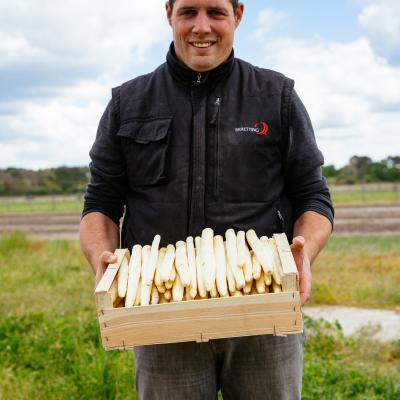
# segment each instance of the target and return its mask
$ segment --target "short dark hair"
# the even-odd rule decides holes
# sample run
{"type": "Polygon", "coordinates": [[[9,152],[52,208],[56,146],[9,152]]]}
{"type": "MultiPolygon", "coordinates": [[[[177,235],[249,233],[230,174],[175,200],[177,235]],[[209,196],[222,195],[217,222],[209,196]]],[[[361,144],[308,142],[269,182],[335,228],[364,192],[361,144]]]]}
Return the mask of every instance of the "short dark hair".
{"type": "MultiPolygon", "coordinates": [[[[239,0],[230,0],[232,4],[233,10],[235,11],[238,6],[239,2],[239,0]]],[[[172,9],[175,1],[176,0],[168,0],[171,7],[172,9]]]]}

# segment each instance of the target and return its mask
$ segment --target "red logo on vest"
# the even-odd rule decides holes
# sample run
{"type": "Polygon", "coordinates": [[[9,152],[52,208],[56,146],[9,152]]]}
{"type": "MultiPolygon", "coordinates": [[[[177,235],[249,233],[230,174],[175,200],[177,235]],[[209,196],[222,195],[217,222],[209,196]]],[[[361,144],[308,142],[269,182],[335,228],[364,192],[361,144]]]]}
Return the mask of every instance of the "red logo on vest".
{"type": "Polygon", "coordinates": [[[269,130],[269,125],[265,122],[261,121],[253,125],[253,126],[256,130],[257,128],[257,132],[255,132],[259,135],[265,135],[267,134],[269,130]]]}
{"type": "Polygon", "coordinates": [[[269,131],[269,126],[266,122],[262,121],[260,121],[251,126],[235,128],[235,132],[240,133],[254,133],[258,135],[262,136],[266,135],[269,131]]]}

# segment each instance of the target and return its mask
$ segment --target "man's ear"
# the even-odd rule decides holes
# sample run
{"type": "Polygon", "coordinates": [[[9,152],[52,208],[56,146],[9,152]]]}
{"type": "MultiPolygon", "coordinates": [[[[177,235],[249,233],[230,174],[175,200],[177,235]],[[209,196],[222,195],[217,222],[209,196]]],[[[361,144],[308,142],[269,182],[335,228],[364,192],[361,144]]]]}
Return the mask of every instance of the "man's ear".
{"type": "Polygon", "coordinates": [[[172,8],[169,2],[167,1],[165,4],[165,6],[167,17],[168,22],[171,27],[172,25],[171,20],[172,16],[172,12],[173,12],[172,8]]]}
{"type": "Polygon", "coordinates": [[[244,11],[244,5],[243,3],[239,3],[235,11],[235,20],[236,28],[238,27],[242,19],[244,11]]]}

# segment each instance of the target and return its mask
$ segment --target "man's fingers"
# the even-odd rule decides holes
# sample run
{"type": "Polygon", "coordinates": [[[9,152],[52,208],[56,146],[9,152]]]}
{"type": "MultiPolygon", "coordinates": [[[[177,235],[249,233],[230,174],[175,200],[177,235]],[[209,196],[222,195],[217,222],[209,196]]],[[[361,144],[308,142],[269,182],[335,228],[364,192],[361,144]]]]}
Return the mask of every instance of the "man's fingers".
{"type": "Polygon", "coordinates": [[[291,249],[294,250],[299,251],[303,249],[305,244],[305,238],[302,236],[298,236],[294,237],[292,242],[291,249]]]}
{"type": "Polygon", "coordinates": [[[106,251],[102,253],[100,257],[100,262],[103,264],[108,264],[113,263],[117,261],[117,256],[111,252],[107,251],[106,251]]]}

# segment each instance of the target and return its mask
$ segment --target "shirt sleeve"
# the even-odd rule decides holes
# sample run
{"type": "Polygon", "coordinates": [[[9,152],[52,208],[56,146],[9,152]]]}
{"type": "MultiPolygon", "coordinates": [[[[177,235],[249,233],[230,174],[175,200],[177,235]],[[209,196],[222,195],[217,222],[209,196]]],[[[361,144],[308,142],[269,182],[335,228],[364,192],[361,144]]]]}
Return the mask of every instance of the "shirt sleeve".
{"type": "Polygon", "coordinates": [[[302,102],[296,92],[293,91],[291,103],[289,126],[289,135],[287,145],[287,151],[285,157],[285,191],[292,205],[293,213],[293,220],[296,221],[305,211],[314,211],[327,217],[333,225],[334,214],[334,210],[326,180],[322,175],[321,168],[324,162],[323,155],[317,146],[313,129],[309,116],[302,102]]]}
{"type": "Polygon", "coordinates": [[[128,186],[127,182],[126,167],[121,147],[120,141],[117,135],[117,126],[112,99],[108,105],[100,121],[95,141],[89,153],[91,160],[89,165],[90,173],[90,181],[87,187],[84,197],[84,204],[82,217],[91,212],[100,212],[110,218],[118,225],[123,214],[127,190],[128,186]]]}

